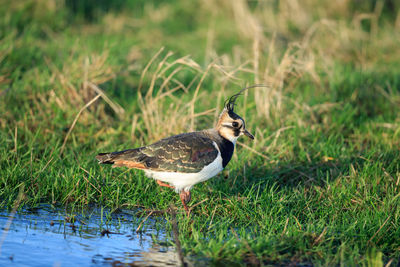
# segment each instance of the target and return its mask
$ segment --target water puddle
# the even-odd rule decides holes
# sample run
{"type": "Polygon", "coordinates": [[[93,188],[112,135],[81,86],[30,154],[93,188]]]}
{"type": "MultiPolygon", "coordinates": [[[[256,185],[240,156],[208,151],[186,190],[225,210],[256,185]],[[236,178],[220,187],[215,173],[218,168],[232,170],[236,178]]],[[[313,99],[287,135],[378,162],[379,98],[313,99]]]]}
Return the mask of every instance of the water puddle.
{"type": "Polygon", "coordinates": [[[175,266],[180,263],[170,238],[166,235],[162,226],[167,222],[161,217],[138,218],[132,211],[123,211],[111,214],[100,209],[94,209],[83,212],[67,212],[61,209],[53,209],[47,206],[42,206],[37,209],[20,211],[16,213],[8,232],[4,230],[11,214],[7,211],[0,211],[0,266],[7,266],[11,264],[18,266],[91,266],[106,265],[121,266],[125,265],[144,266],[175,266]],[[140,232],[135,232],[140,224],[140,232]]]}

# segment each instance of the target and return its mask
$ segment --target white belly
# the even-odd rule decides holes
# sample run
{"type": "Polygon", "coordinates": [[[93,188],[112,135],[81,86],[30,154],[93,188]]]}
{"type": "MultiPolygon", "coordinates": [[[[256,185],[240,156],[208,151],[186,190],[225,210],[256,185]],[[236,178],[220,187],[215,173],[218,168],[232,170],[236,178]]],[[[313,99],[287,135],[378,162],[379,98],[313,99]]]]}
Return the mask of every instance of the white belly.
{"type": "Polygon", "coordinates": [[[165,182],[166,182],[174,186],[176,191],[178,192],[182,190],[188,191],[196,184],[207,180],[211,178],[216,175],[223,170],[221,153],[219,151],[216,159],[211,163],[203,168],[200,172],[196,173],[188,173],[166,172],[160,172],[148,170],[144,170],[146,175],[151,178],[165,182]]]}

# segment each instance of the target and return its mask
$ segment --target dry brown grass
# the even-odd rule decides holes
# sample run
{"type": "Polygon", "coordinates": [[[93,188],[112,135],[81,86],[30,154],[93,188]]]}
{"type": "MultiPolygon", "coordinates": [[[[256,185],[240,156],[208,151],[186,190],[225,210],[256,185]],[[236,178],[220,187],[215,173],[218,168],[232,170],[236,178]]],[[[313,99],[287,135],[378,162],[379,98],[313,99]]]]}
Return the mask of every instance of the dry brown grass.
{"type": "MultiPolygon", "coordinates": [[[[316,122],[316,115],[337,107],[338,103],[324,103],[311,107],[306,102],[288,97],[289,93],[299,89],[297,84],[307,78],[320,92],[326,90],[321,74],[333,76],[336,61],[354,61],[363,69],[372,68],[377,61],[385,59],[386,55],[373,56],[374,51],[379,47],[389,51],[397,51],[396,42],[399,37],[379,26],[378,22],[382,12],[382,1],[378,1],[372,13],[351,13],[351,1],[343,0],[334,3],[311,0],[304,1],[292,0],[275,2],[269,1],[259,1],[253,10],[246,1],[218,1],[208,0],[199,5],[199,13],[211,13],[211,20],[221,16],[229,18],[236,32],[245,45],[236,45],[230,54],[218,54],[214,49],[217,27],[216,22],[210,22],[206,33],[205,59],[208,64],[203,67],[189,56],[178,57],[161,49],[154,54],[142,71],[138,87],[133,89],[138,95],[138,112],[128,112],[101,90],[101,84],[111,81],[122,75],[130,75],[129,70],[137,67],[135,62],[145,58],[139,47],[133,46],[127,57],[128,69],[119,73],[120,67],[110,65],[108,49],[99,54],[82,55],[77,46],[59,69],[48,57],[47,62],[52,74],[49,81],[52,90],[29,97],[32,103],[31,111],[31,128],[44,118],[52,118],[54,108],[63,111],[71,125],[79,110],[98,95],[105,101],[97,101],[80,114],[78,124],[87,125],[96,124],[101,128],[98,135],[107,132],[116,132],[115,125],[106,123],[115,120],[114,115],[106,112],[106,105],[110,106],[125,130],[130,129],[131,141],[148,142],[180,132],[197,130],[200,117],[206,115],[215,120],[221,110],[222,101],[241,87],[253,84],[265,84],[269,88],[255,88],[244,94],[243,105],[238,106],[238,112],[248,120],[248,126],[258,135],[258,140],[252,144],[252,149],[263,149],[272,138],[276,138],[289,126],[309,127],[316,122]],[[192,81],[184,83],[180,80],[180,73],[192,72],[192,81]],[[215,81],[212,89],[204,87],[204,81],[210,77],[215,81]],[[367,32],[360,24],[366,20],[371,21],[371,30],[367,32]],[[256,104],[249,111],[249,103],[256,104]]],[[[109,12],[96,32],[109,25],[107,32],[115,33],[143,24],[144,20],[130,18],[126,13],[118,17],[109,12]]],[[[171,13],[170,6],[162,6],[158,9],[149,4],[145,9],[146,18],[156,23],[163,23],[171,13]]],[[[40,1],[33,5],[34,10],[47,10],[53,12],[61,6],[54,1],[47,3],[40,1]]],[[[11,51],[9,47],[0,53],[0,60],[11,51]]],[[[391,53],[390,60],[397,60],[400,53],[391,53]]],[[[6,76],[1,75],[0,83],[8,82],[6,76]]],[[[392,27],[399,28],[398,18],[392,27]]],[[[22,8],[16,3],[13,8],[22,8]]]]}
{"type": "MultiPolygon", "coordinates": [[[[287,97],[288,93],[298,89],[297,83],[307,77],[321,92],[325,90],[320,77],[321,70],[326,75],[332,75],[336,60],[349,60],[357,53],[358,62],[364,69],[374,64],[376,57],[367,57],[371,50],[358,52],[354,44],[360,42],[368,42],[371,47],[383,45],[393,48],[393,42],[388,39],[389,35],[379,29],[377,22],[382,11],[381,3],[377,2],[374,12],[367,14],[357,14],[348,22],[334,18],[338,15],[353,16],[349,12],[349,0],[334,4],[325,3],[314,10],[315,1],[310,0],[303,2],[294,0],[279,2],[278,9],[268,2],[260,1],[259,8],[251,10],[245,1],[227,1],[217,4],[213,1],[205,2],[202,8],[212,10],[217,14],[229,10],[238,32],[243,39],[251,43],[251,51],[246,47],[235,47],[233,58],[228,55],[217,55],[212,48],[213,24],[209,26],[206,56],[212,61],[206,66],[202,67],[188,56],[178,58],[174,57],[172,52],[158,51],[143,70],[138,88],[138,104],[141,112],[134,114],[128,114],[122,120],[131,120],[131,140],[152,141],[177,133],[196,130],[196,120],[199,116],[212,114],[216,118],[222,107],[218,105],[227,97],[240,87],[252,84],[265,84],[269,88],[255,88],[251,93],[255,106],[251,117],[258,117],[256,125],[255,119],[250,119],[249,124],[257,134],[259,138],[250,149],[263,149],[268,142],[271,150],[276,143],[276,138],[291,125],[306,127],[316,122],[316,114],[335,108],[339,103],[324,103],[311,107],[303,102],[287,97]],[[206,76],[212,76],[218,83],[218,87],[206,91],[201,87],[206,76]],[[187,70],[192,71],[194,78],[187,84],[183,84],[177,77],[179,73],[187,70]],[[367,34],[360,25],[360,20],[371,20],[371,31],[367,34]],[[293,35],[293,30],[287,27],[294,24],[303,33],[300,38],[293,35]],[[217,99],[217,107],[207,104],[207,98],[217,99]],[[181,93],[190,95],[192,100],[188,102],[187,97],[176,97],[181,93]],[[319,19],[311,20],[312,14],[319,19]],[[310,114],[303,117],[297,114],[310,114]],[[376,38],[383,34],[383,39],[376,38]],[[200,106],[202,111],[196,113],[200,106]],[[270,144],[271,137],[274,141],[270,144]]],[[[59,75],[63,87],[67,89],[70,99],[66,102],[79,103],[80,107],[97,93],[85,86],[76,89],[65,80],[66,73],[72,80],[89,80],[97,85],[113,77],[113,72],[104,66],[106,53],[94,59],[94,69],[88,69],[88,59],[86,59],[84,77],[69,75],[73,68],[60,71],[64,75],[59,75]],[[102,76],[105,80],[95,80],[102,76]],[[74,97],[78,91],[79,97],[74,97]]],[[[240,113],[246,117],[248,96],[246,91],[243,107],[238,107],[240,113]]],[[[168,9],[150,14],[157,17],[157,21],[165,19],[164,13],[168,13],[168,9]]],[[[119,114],[123,114],[122,108],[112,108],[119,114]]],[[[109,98],[109,104],[113,105],[109,98]]]]}

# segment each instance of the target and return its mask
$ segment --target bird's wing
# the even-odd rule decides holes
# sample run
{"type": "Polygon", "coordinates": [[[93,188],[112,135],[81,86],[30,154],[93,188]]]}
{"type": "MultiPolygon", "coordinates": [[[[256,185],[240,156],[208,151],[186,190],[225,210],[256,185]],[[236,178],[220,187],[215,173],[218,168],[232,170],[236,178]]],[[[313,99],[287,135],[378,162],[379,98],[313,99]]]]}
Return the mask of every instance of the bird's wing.
{"type": "Polygon", "coordinates": [[[145,147],[106,154],[102,154],[98,157],[101,163],[111,163],[115,166],[124,166],[132,168],[143,169],[164,172],[179,172],[192,173],[201,171],[203,167],[213,162],[218,155],[218,151],[211,139],[197,132],[178,135],[163,139],[155,143],[145,147]],[[99,157],[103,157],[105,160],[101,161],[99,157]]]}

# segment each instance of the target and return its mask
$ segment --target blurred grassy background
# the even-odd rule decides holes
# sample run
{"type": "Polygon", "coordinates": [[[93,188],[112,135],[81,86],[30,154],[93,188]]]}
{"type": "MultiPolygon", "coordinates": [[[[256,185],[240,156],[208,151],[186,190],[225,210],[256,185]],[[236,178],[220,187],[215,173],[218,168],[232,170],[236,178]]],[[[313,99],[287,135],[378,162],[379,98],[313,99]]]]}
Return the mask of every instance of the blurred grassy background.
{"type": "Polygon", "coordinates": [[[172,192],[161,191],[139,171],[114,170],[97,166],[93,158],[97,153],[139,146],[173,134],[211,127],[222,107],[223,100],[244,86],[261,83],[270,87],[249,89],[237,105],[238,113],[245,117],[248,129],[256,135],[256,141],[242,140],[226,173],[196,187],[192,204],[208,199],[193,210],[196,223],[182,217],[183,245],[187,254],[203,255],[216,261],[229,259],[242,263],[261,263],[365,264],[375,261],[394,264],[399,256],[399,216],[400,54],[400,5],[398,1],[349,1],[288,0],[282,1],[207,0],[203,1],[156,1],[0,0],[0,201],[3,206],[12,206],[23,187],[25,205],[44,203],[72,205],[98,204],[115,208],[122,207],[165,208],[178,197],[172,192]],[[237,241],[232,229],[245,241],[237,241]]]}

